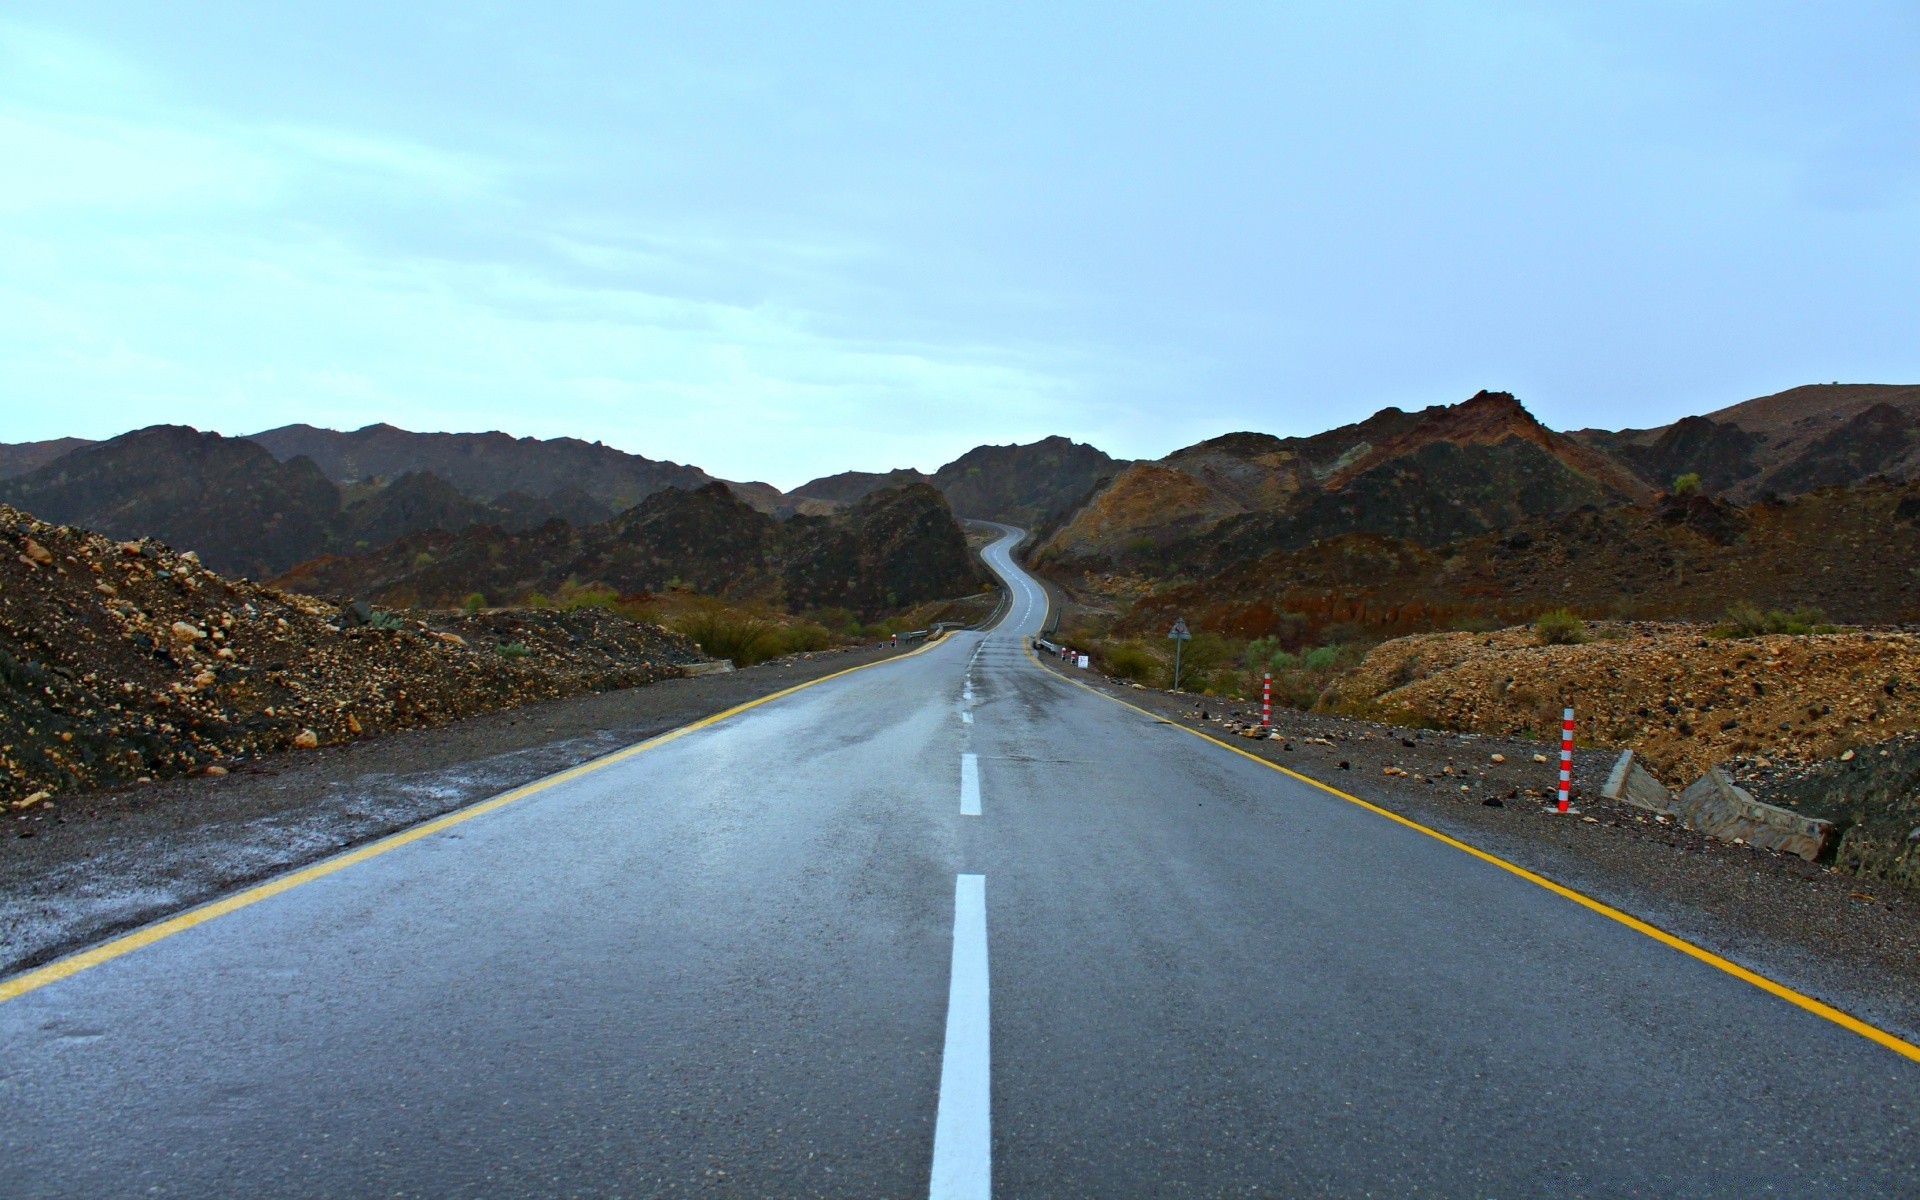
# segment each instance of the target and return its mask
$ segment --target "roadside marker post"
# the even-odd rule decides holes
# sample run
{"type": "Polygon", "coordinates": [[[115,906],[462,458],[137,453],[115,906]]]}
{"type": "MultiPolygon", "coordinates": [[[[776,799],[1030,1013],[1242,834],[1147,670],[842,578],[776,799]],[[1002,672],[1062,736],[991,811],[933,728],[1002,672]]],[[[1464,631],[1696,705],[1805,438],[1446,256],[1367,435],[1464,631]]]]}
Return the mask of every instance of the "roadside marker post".
{"type": "Polygon", "coordinates": [[[1561,813],[1569,812],[1574,720],[1574,708],[1569,705],[1563,710],[1563,721],[1557,810],[1561,813]]]}

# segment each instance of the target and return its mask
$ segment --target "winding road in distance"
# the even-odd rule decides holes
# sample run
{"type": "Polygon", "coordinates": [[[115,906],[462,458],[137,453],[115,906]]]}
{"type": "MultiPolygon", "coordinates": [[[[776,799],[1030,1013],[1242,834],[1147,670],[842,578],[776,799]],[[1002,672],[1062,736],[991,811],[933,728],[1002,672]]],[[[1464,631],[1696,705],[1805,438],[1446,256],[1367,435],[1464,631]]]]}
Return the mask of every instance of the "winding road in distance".
{"type": "Polygon", "coordinates": [[[1920,1190],[1920,1064],[1484,860],[1067,681],[1032,662],[1025,641],[1045,621],[1045,595],[1009,558],[1016,530],[986,552],[1014,598],[998,626],[800,689],[297,876],[285,887],[0,1002],[0,1197],[882,1196],[1910,1196],[1920,1190]]]}

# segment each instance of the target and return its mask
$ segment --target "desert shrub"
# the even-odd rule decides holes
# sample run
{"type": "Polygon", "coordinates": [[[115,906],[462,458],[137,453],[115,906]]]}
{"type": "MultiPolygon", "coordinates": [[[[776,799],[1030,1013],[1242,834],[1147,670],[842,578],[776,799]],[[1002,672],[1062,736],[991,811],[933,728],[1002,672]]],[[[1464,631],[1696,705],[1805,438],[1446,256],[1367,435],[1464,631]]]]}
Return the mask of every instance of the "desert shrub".
{"type": "Polygon", "coordinates": [[[1487,614],[1465,614],[1455,617],[1446,624],[1446,628],[1451,631],[1477,633],[1493,632],[1505,627],[1505,623],[1495,616],[1487,614]]]}
{"type": "Polygon", "coordinates": [[[570,611],[587,608],[616,609],[619,605],[619,594],[612,588],[602,584],[580,584],[569,582],[562,585],[552,599],[553,606],[561,610],[570,611]]]}
{"type": "Polygon", "coordinates": [[[515,641],[499,644],[496,648],[498,653],[505,657],[513,659],[523,658],[529,655],[529,649],[523,642],[515,641]]]}
{"type": "Polygon", "coordinates": [[[487,604],[485,596],[480,593],[476,592],[468,595],[462,600],[460,607],[463,611],[469,614],[476,614],[486,608],[487,604]]]}
{"type": "Polygon", "coordinates": [[[1569,610],[1563,608],[1541,614],[1533,623],[1533,632],[1541,645],[1569,645],[1582,643],[1588,639],[1584,622],[1569,610]]]}
{"type": "Polygon", "coordinates": [[[1790,611],[1778,609],[1763,611],[1749,602],[1739,602],[1730,607],[1725,621],[1711,631],[1714,636],[1726,638],[1746,638],[1769,635],[1789,634],[1798,635],[1833,632],[1838,628],[1827,622],[1826,614],[1816,607],[1803,606],[1790,611]]]}
{"type": "Polygon", "coordinates": [[[843,607],[823,607],[809,612],[806,617],[820,626],[830,631],[849,636],[857,636],[861,628],[857,615],[851,610],[843,607]]]}
{"type": "Polygon", "coordinates": [[[1166,669],[1154,654],[1138,642],[1123,642],[1103,648],[1100,655],[1102,668],[1109,675],[1144,684],[1156,683],[1166,669]]]}
{"type": "Polygon", "coordinates": [[[374,610],[365,624],[371,629],[392,631],[403,628],[405,623],[403,619],[390,612],[382,610],[374,610]]]}
{"type": "Polygon", "coordinates": [[[537,591],[526,593],[523,602],[524,606],[530,608],[546,608],[550,606],[551,602],[547,594],[537,591]]]}
{"type": "Polygon", "coordinates": [[[791,653],[815,651],[827,648],[834,640],[832,633],[823,625],[810,621],[786,626],[782,633],[783,648],[779,653],[791,653]]]}
{"type": "Polygon", "coordinates": [[[729,659],[738,667],[748,667],[783,653],[785,641],[783,628],[776,622],[755,614],[713,603],[695,606],[681,613],[671,621],[672,627],[697,643],[703,652],[712,657],[729,659]]]}
{"type": "Polygon", "coordinates": [[[1334,645],[1325,645],[1308,651],[1300,659],[1300,668],[1311,671],[1326,671],[1338,665],[1341,658],[1341,647],[1334,645]]]}
{"type": "Polygon", "coordinates": [[[1685,496],[1698,493],[1701,489],[1701,480],[1698,473],[1689,472],[1677,476],[1673,483],[1672,494],[1676,496],[1685,496]]]}

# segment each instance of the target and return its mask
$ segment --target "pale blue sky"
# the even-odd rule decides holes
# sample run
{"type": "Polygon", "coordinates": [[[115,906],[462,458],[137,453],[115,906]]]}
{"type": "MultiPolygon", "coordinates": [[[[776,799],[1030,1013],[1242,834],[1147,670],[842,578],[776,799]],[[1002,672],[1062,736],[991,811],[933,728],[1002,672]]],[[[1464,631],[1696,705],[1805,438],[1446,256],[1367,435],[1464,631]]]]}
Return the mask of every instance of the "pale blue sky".
{"type": "Polygon", "coordinates": [[[240,433],[293,421],[575,435],[782,486],[844,468],[933,467],[973,445],[1061,433],[1141,457],[1235,428],[1308,433],[1391,404],[1418,406],[1505,387],[1555,427],[1649,425],[1807,381],[1920,381],[1920,5],[1064,5],[1060,6],[104,3],[0,3],[0,440],[108,434],[163,420],[240,433]]]}

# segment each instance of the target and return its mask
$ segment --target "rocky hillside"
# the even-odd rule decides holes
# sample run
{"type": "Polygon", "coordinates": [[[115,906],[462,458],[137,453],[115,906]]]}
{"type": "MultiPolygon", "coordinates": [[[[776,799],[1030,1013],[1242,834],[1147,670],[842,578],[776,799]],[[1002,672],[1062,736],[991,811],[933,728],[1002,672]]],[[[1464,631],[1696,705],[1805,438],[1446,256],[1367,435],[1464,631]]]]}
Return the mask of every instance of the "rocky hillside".
{"type": "Polygon", "coordinates": [[[267,577],[319,553],[361,551],[421,529],[457,529],[480,522],[518,531],[558,518],[585,524],[606,519],[612,512],[577,487],[563,487],[541,498],[510,491],[490,502],[473,499],[431,472],[410,472],[390,481],[373,480],[341,489],[304,456],[280,462],[248,438],[229,438],[180,426],[154,426],[99,443],[87,443],[20,476],[0,482],[0,497],[49,521],[85,526],[119,538],[155,537],[171,545],[194,549],[211,568],[233,575],[267,577]]]}
{"type": "Polygon", "coordinates": [[[1737,500],[1757,499],[1771,493],[1787,497],[1817,488],[1863,481],[1877,475],[1903,481],[1920,475],[1920,385],[1835,384],[1802,386],[1652,429],[1612,431],[1582,430],[1572,436],[1619,459],[1654,486],[1667,489],[1680,474],[1696,473],[1706,488],[1737,500]]]}
{"type": "Polygon", "coordinates": [[[1094,486],[1109,478],[1124,465],[1094,447],[1055,436],[1031,444],[975,447],[929,476],[912,468],[899,468],[885,473],[849,471],[812,480],[793,490],[793,498],[842,504],[851,503],[876,490],[927,482],[943,493],[954,511],[964,517],[1003,521],[1033,528],[1077,506],[1094,486]]]}
{"type": "Polygon", "coordinates": [[[23,475],[0,483],[0,499],[52,522],[84,526],[118,538],[157,537],[172,545],[194,549],[207,563],[226,573],[265,577],[331,546],[341,519],[341,493],[312,462],[300,457],[281,463],[253,442],[178,426],[155,426],[75,450],[23,475]]]}
{"type": "Polygon", "coordinates": [[[913,468],[897,468],[886,472],[847,471],[814,479],[796,488],[790,494],[792,498],[823,501],[833,504],[849,504],[875,491],[917,483],[929,483],[929,476],[913,468]]]}
{"type": "Polygon", "coordinates": [[[264,447],[282,462],[305,456],[330,480],[344,484],[371,478],[390,479],[412,472],[428,472],[449,483],[460,494],[488,502],[511,493],[544,498],[566,488],[581,490],[612,511],[622,510],[667,487],[696,488],[713,480],[700,468],[655,460],[572,438],[538,439],[500,433],[418,433],[379,423],[346,433],[297,423],[255,434],[248,439],[264,447]]]}
{"type": "Polygon", "coordinates": [[[24,474],[73,451],[95,443],[88,439],[66,437],[41,441],[8,444],[0,442],[0,480],[24,474]]]}
{"type": "Polygon", "coordinates": [[[1037,560],[1071,570],[1099,565],[1150,570],[1159,574],[1209,574],[1273,550],[1297,550],[1324,538],[1357,533],[1384,535],[1427,546],[1442,545],[1541,516],[1650,498],[1653,489],[1608,455],[1544,428],[1510,394],[1483,392],[1460,404],[1412,413],[1387,408],[1364,422],[1307,438],[1284,439],[1250,433],[1232,434],[1180,450],[1153,464],[1135,464],[1095,493],[1038,548],[1037,560]]]}
{"type": "Polygon", "coordinates": [[[1094,487],[1114,474],[1123,464],[1094,447],[1055,435],[1029,445],[979,446],[940,468],[931,478],[956,513],[973,518],[1001,521],[1032,528],[1078,505],[1094,487]]]}
{"type": "Polygon", "coordinates": [[[1094,571],[1066,578],[1077,589],[1131,604],[1122,629],[1151,632],[1180,614],[1199,627],[1250,637],[1280,634],[1296,642],[1386,637],[1462,624],[1512,624],[1564,606],[1588,616],[1719,620],[1737,602],[1769,609],[1820,608],[1836,621],[1873,624],[1920,621],[1920,482],[1826,489],[1796,498],[1738,506],[1706,496],[1664,497],[1650,503],[1589,509],[1529,520],[1442,548],[1380,534],[1346,534],[1244,560],[1200,581],[1154,588],[1149,577],[1094,571]]]}
{"type": "Polygon", "coordinates": [[[492,602],[506,602],[572,585],[600,584],[624,594],[658,592],[678,585],[733,599],[785,603],[793,608],[844,607],[865,615],[976,591],[981,583],[959,527],[941,495],[925,483],[873,493],[831,516],[775,520],[742,501],[723,484],[713,483],[688,491],[670,488],[605,522],[580,528],[556,521],[516,535],[492,526],[414,534],[366,554],[323,557],[301,564],[275,582],[301,593],[364,597],[396,605],[452,606],[476,591],[492,602]]]}
{"type": "Polygon", "coordinates": [[[0,801],[18,808],[53,794],[187,772],[221,770],[258,753],[323,744],[551,697],[642,684],[673,675],[700,657],[682,636],[605,611],[492,613],[467,616],[399,614],[366,624],[330,605],[221,576],[152,540],[123,542],[0,508],[0,773],[0,801]]]}

